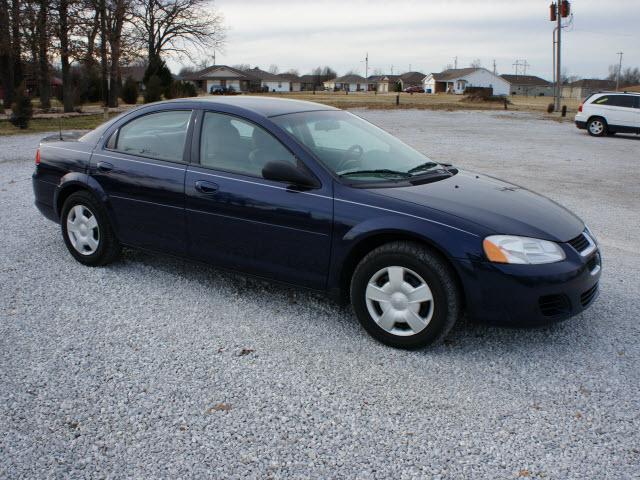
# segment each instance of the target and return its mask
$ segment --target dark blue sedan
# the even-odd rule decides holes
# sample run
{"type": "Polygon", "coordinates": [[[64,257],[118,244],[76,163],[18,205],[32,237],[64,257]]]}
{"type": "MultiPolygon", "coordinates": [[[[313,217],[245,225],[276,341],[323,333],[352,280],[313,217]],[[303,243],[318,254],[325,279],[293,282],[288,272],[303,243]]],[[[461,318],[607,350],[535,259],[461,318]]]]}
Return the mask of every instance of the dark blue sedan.
{"type": "Polygon", "coordinates": [[[315,103],[259,97],[179,100],[148,105],[127,112],[83,136],[44,139],[39,148],[33,182],[36,205],[45,217],[60,223],[65,244],[78,261],[89,266],[105,265],[117,258],[123,245],[163,252],[327,293],[342,302],[349,299],[362,326],[376,339],[395,347],[418,348],[443,338],[466,309],[470,316],[510,325],[539,325],[573,316],[588,307],[597,296],[601,262],[596,240],[578,217],[556,203],[523,188],[485,175],[466,172],[447,164],[436,163],[384,131],[350,113],[315,103]]]}

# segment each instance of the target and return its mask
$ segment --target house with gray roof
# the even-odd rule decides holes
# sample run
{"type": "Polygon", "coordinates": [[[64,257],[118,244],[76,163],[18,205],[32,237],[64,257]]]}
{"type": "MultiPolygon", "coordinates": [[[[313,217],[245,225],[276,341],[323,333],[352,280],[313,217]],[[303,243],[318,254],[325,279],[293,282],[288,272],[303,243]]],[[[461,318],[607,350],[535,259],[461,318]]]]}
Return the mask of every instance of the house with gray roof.
{"type": "Polygon", "coordinates": [[[553,84],[550,82],[539,77],[531,75],[518,75],[504,74],[500,76],[510,83],[510,94],[513,95],[536,96],[553,96],[553,84]]]}
{"type": "Polygon", "coordinates": [[[442,72],[428,74],[423,80],[423,85],[426,93],[434,94],[439,93],[444,93],[463,94],[467,87],[471,87],[492,88],[494,96],[508,96],[510,86],[509,82],[485,68],[477,67],[468,67],[470,68],[453,69],[449,69],[442,72]]]}
{"type": "Polygon", "coordinates": [[[354,92],[359,91],[365,91],[367,88],[367,79],[357,74],[349,74],[323,82],[325,89],[336,91],[342,90],[354,92]]]}
{"type": "Polygon", "coordinates": [[[210,93],[220,89],[232,89],[238,92],[245,92],[258,91],[261,87],[260,85],[261,79],[248,72],[224,65],[215,65],[198,71],[190,73],[182,77],[182,80],[193,83],[197,88],[205,92],[210,93]]]}

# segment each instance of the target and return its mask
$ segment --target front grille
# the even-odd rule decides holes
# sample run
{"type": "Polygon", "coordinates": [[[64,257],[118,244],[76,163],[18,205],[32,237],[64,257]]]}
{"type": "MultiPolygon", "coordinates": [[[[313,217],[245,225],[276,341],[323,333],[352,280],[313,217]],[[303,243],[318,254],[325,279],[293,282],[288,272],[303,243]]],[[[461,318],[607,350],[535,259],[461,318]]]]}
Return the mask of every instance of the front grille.
{"type": "Polygon", "coordinates": [[[567,242],[575,249],[579,252],[582,252],[587,249],[590,245],[589,241],[587,239],[584,234],[580,234],[580,235],[571,240],[567,242]]]}
{"type": "Polygon", "coordinates": [[[570,313],[570,302],[566,295],[560,294],[556,294],[552,295],[547,295],[539,297],[539,307],[543,315],[550,317],[570,313]]]}
{"type": "Polygon", "coordinates": [[[581,294],[580,299],[582,306],[585,307],[590,304],[596,295],[598,290],[598,284],[596,283],[595,285],[583,293],[581,294]]]}

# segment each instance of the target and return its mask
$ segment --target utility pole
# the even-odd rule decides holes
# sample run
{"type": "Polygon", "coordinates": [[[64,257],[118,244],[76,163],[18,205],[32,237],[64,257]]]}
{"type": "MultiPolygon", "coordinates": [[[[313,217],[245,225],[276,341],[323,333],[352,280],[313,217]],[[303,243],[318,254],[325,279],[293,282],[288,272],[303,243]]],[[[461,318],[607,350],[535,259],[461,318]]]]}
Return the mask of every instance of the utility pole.
{"type": "Polygon", "coordinates": [[[522,74],[526,75],[527,66],[528,67],[530,66],[530,63],[529,65],[527,61],[525,58],[523,65],[523,67],[524,73],[522,74]]]}
{"type": "Polygon", "coordinates": [[[556,55],[556,88],[555,109],[556,113],[560,110],[561,106],[562,86],[561,73],[561,42],[562,20],[562,3],[567,0],[558,0],[556,5],[557,11],[557,32],[556,55]]]}
{"type": "Polygon", "coordinates": [[[623,52],[621,51],[616,53],[619,55],[619,66],[618,71],[616,77],[616,91],[618,91],[619,87],[620,76],[621,74],[622,60],[623,52]]]}
{"type": "Polygon", "coordinates": [[[457,69],[458,62],[458,58],[456,55],[454,58],[454,69],[457,69]]]}
{"type": "Polygon", "coordinates": [[[368,52],[366,53],[365,64],[365,79],[368,79],[368,52]]]}
{"type": "Polygon", "coordinates": [[[517,77],[518,73],[518,67],[521,66],[520,62],[521,61],[517,60],[512,64],[515,68],[515,74],[517,77]]]}
{"type": "Polygon", "coordinates": [[[495,76],[497,73],[496,61],[494,58],[493,63],[493,72],[495,76]]]}
{"type": "Polygon", "coordinates": [[[393,75],[393,65],[391,65],[391,73],[389,74],[393,75]]]}

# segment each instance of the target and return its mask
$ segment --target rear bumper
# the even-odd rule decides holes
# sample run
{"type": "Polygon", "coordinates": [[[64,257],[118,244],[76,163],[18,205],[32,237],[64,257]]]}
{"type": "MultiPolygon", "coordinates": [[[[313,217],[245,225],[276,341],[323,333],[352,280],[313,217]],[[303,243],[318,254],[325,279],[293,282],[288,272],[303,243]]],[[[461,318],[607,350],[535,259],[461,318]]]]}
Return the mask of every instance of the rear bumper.
{"type": "Polygon", "coordinates": [[[586,122],[584,121],[577,120],[576,119],[575,124],[578,129],[586,129],[587,127],[586,122]]]}
{"type": "Polygon", "coordinates": [[[53,204],[54,193],[57,185],[40,180],[34,176],[32,178],[32,182],[35,200],[35,205],[42,215],[54,222],[58,223],[59,220],[55,211],[53,204]]]}
{"type": "Polygon", "coordinates": [[[468,314],[473,318],[503,325],[522,326],[540,326],[567,319],[580,313],[592,305],[599,294],[598,284],[601,273],[600,253],[596,250],[585,259],[576,254],[562,262],[544,265],[500,265],[487,262],[463,261],[458,265],[465,290],[468,314]]]}

